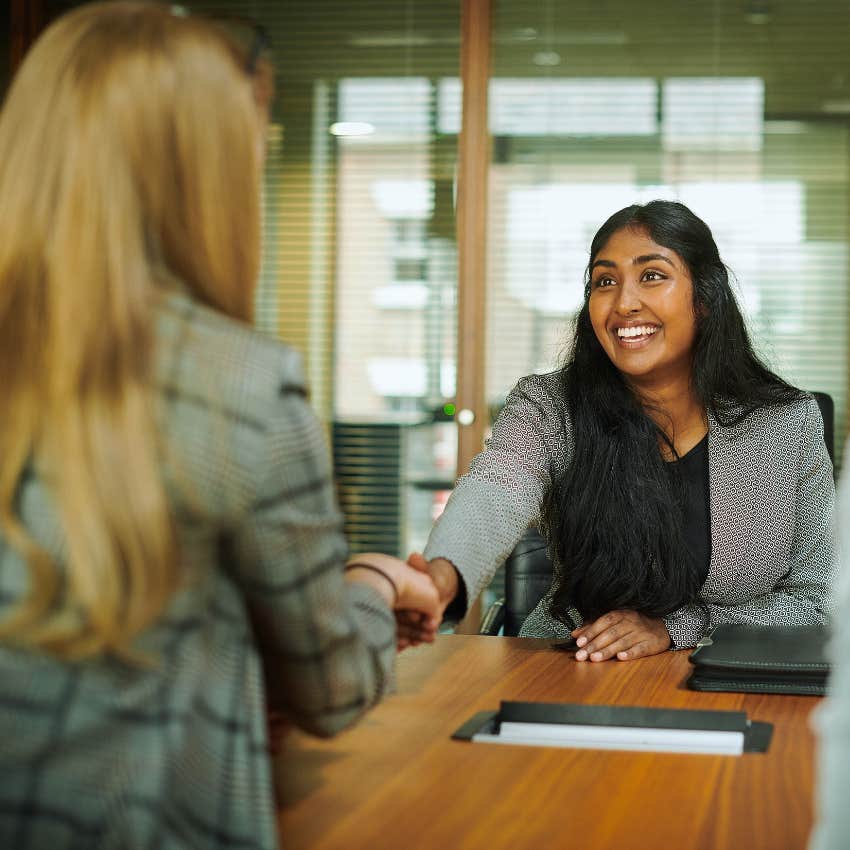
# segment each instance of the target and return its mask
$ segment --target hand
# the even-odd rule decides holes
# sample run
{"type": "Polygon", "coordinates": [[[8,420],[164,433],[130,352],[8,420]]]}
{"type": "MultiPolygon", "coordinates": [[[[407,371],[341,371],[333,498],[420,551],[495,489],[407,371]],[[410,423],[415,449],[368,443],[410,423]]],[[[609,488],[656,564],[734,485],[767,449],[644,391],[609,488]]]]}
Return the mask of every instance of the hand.
{"type": "Polygon", "coordinates": [[[403,612],[418,623],[422,634],[417,642],[433,642],[445,606],[440,601],[439,594],[427,570],[419,570],[394,557],[376,553],[366,553],[351,559],[351,567],[346,570],[346,579],[353,581],[360,581],[370,584],[383,595],[389,605],[397,612],[403,612]],[[371,569],[358,567],[358,563],[368,565],[380,571],[383,576],[371,569]]]}
{"type": "Polygon", "coordinates": [[[615,610],[571,632],[579,647],[575,657],[577,661],[589,660],[595,662],[606,660],[615,657],[619,660],[625,661],[660,653],[670,648],[672,642],[663,619],[647,617],[633,610],[615,610]]]}
{"type": "Polygon", "coordinates": [[[412,553],[408,559],[408,564],[417,570],[430,576],[438,592],[440,605],[438,618],[433,627],[420,615],[413,611],[396,610],[397,626],[397,644],[399,651],[411,646],[415,646],[424,641],[431,642],[435,639],[437,627],[442,620],[446,608],[457,594],[459,583],[458,573],[452,564],[447,559],[438,558],[429,562],[419,553],[412,553]]]}

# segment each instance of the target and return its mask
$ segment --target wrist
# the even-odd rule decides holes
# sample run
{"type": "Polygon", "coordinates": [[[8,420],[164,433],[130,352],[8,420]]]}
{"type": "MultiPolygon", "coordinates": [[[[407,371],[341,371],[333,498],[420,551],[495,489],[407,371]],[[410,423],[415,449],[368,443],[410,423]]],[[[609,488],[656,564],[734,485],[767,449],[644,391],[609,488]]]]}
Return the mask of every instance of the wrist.
{"type": "Polygon", "coordinates": [[[459,588],[459,575],[457,570],[451,562],[444,558],[435,558],[429,564],[429,572],[438,592],[441,602],[448,603],[452,601],[457,595],[459,588]]]}
{"type": "Polygon", "coordinates": [[[354,581],[367,584],[375,589],[384,599],[390,608],[396,608],[400,594],[398,582],[391,569],[387,569],[386,565],[377,566],[370,563],[352,561],[345,566],[344,570],[347,580],[354,581]]]}

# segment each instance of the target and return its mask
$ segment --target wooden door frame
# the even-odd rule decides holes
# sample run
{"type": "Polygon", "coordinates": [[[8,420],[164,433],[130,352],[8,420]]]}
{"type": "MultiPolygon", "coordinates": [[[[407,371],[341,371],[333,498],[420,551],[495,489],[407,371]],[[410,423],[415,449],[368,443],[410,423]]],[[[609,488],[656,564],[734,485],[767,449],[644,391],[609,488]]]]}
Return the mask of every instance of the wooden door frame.
{"type": "Polygon", "coordinates": [[[44,28],[47,20],[46,0],[10,0],[9,10],[10,38],[10,69],[11,75],[15,74],[29,48],[44,28]]]}
{"type": "MultiPolygon", "coordinates": [[[[459,140],[457,190],[458,312],[456,399],[457,403],[458,441],[457,476],[463,475],[477,453],[481,451],[488,422],[485,381],[486,373],[486,277],[487,196],[491,145],[488,123],[488,89],[490,76],[491,0],[462,0],[461,37],[462,121],[459,140]]],[[[481,602],[474,600],[465,619],[458,628],[458,632],[477,633],[481,617],[481,602]]]]}

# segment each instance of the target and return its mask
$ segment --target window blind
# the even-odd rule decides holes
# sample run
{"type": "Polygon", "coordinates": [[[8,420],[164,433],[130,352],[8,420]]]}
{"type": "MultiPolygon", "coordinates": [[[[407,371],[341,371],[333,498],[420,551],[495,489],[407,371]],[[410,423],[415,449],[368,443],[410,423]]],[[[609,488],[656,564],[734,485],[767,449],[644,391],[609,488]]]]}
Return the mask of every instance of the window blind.
{"type": "Polygon", "coordinates": [[[347,531],[353,549],[388,549],[402,555],[421,546],[454,478],[454,434],[441,411],[454,394],[457,283],[454,208],[454,184],[460,100],[440,108],[441,81],[458,77],[460,13],[458,2],[307,0],[232,2],[189,2],[192,11],[237,14],[259,21],[270,31],[276,68],[276,96],[265,187],[264,263],[256,304],[257,327],[287,341],[303,354],[314,407],[328,424],[347,531]]]}
{"type": "Polygon", "coordinates": [[[838,459],[846,430],[847,353],[850,124],[850,79],[845,60],[850,43],[850,5],[832,0],[793,3],[716,0],[636,4],[627,2],[495,0],[490,120],[494,138],[490,193],[487,388],[495,405],[523,373],[551,370],[562,362],[570,318],[581,303],[584,270],[593,233],[612,212],[628,204],[660,197],[681,199],[710,225],[725,263],[731,268],[756,346],[771,367],[800,388],[830,392],[836,402],[838,459]]]}

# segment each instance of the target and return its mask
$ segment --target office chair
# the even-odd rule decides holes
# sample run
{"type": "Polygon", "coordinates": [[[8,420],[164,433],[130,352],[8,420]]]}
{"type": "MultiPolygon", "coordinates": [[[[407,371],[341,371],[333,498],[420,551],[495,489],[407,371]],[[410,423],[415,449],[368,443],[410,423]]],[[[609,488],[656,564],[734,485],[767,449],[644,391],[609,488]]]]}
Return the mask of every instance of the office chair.
{"type": "MultiPolygon", "coordinates": [[[[507,559],[504,566],[505,596],[489,607],[482,621],[479,633],[485,635],[497,635],[501,629],[504,636],[516,636],[524,621],[551,586],[553,570],[552,563],[548,555],[546,542],[538,530],[533,527],[527,530],[507,559]]],[[[834,402],[830,395],[820,392],[812,392],[821,412],[824,423],[824,439],[830,460],[834,460],[834,402]]]]}
{"type": "Polygon", "coordinates": [[[505,596],[489,607],[482,621],[479,634],[497,635],[502,628],[504,636],[517,636],[524,621],[552,584],[553,566],[547,551],[547,543],[536,527],[530,527],[525,533],[504,563],[505,596]]]}

